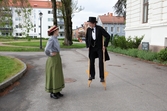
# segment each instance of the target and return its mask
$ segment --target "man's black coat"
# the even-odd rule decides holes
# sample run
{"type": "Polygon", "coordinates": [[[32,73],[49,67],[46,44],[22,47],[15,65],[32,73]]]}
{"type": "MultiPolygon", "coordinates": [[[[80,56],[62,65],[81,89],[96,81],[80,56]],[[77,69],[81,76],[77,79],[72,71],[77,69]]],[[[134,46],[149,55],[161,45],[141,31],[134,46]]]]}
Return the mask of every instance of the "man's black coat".
{"type": "MultiPolygon", "coordinates": [[[[104,28],[103,30],[103,27],[97,25],[95,26],[96,30],[96,46],[97,48],[102,50],[103,48],[103,42],[102,44],[103,40],[103,35],[105,37],[104,44],[105,47],[108,47],[109,39],[110,41],[110,36],[105,30],[104,28]]],[[[91,28],[87,28],[86,37],[86,47],[89,48],[91,47],[92,33],[92,29],[91,28]]],[[[105,60],[110,60],[107,50],[106,48],[105,53],[105,60]]],[[[90,51],[89,53],[89,58],[90,56],[90,51]]],[[[97,56],[98,58],[98,55],[97,56]]]]}

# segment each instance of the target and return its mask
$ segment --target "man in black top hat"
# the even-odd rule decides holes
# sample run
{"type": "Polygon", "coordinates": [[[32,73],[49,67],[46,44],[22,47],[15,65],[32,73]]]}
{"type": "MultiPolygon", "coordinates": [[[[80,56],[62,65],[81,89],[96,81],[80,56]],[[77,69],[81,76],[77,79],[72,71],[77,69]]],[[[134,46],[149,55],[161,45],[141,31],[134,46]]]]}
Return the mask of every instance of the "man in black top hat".
{"type": "Polygon", "coordinates": [[[96,25],[97,21],[96,22],[96,17],[89,17],[89,20],[87,22],[89,23],[89,27],[87,28],[86,37],[86,47],[89,48],[89,52],[90,66],[90,76],[88,80],[96,79],[95,78],[95,58],[99,58],[99,62],[100,82],[105,82],[104,77],[104,70],[103,55],[103,51],[105,51],[105,60],[109,60],[110,59],[107,51],[106,48],[108,45],[110,39],[110,35],[106,32],[107,31],[103,29],[103,27],[96,25]],[[103,41],[103,35],[105,38],[104,44],[103,41]]]}

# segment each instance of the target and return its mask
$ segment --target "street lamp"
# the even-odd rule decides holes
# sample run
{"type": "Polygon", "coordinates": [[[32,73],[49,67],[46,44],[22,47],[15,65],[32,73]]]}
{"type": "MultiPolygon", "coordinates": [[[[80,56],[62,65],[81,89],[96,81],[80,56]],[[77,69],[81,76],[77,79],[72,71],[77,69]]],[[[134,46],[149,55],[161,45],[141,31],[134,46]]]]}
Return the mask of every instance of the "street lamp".
{"type": "Polygon", "coordinates": [[[42,17],[43,13],[41,12],[39,13],[40,21],[40,49],[42,49],[42,17]]]}

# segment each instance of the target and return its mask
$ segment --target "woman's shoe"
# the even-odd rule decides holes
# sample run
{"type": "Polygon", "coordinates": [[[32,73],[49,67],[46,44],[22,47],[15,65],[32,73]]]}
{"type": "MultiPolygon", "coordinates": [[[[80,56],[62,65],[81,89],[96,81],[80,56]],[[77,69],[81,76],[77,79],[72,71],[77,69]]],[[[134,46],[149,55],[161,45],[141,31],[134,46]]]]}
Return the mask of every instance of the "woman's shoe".
{"type": "Polygon", "coordinates": [[[50,95],[51,98],[58,99],[60,97],[56,94],[52,93],[50,95]]]}
{"type": "Polygon", "coordinates": [[[59,92],[57,93],[56,93],[59,97],[63,97],[64,95],[59,92]]]}

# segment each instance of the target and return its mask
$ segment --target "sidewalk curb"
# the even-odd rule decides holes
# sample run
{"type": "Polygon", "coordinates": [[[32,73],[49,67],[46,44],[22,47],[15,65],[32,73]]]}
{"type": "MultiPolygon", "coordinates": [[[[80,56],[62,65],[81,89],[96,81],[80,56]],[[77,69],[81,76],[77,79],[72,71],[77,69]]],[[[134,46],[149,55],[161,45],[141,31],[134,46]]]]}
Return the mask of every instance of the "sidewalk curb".
{"type": "Polygon", "coordinates": [[[5,81],[1,83],[0,84],[0,92],[5,88],[11,85],[16,81],[21,78],[26,71],[27,70],[27,66],[24,62],[17,58],[16,59],[21,62],[24,66],[24,68],[18,73],[5,81]]]}

